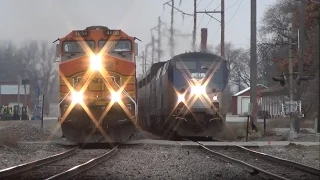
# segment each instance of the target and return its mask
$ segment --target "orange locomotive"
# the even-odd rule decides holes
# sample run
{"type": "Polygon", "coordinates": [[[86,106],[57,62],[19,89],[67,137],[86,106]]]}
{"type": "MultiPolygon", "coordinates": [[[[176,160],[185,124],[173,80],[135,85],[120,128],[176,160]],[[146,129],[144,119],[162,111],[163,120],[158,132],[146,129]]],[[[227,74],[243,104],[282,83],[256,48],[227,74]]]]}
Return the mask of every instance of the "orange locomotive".
{"type": "Polygon", "coordinates": [[[92,26],[82,30],[77,30],[73,31],[64,37],[59,39],[60,43],[57,46],[57,54],[60,58],[59,70],[60,78],[60,115],[59,122],[62,128],[63,136],[70,141],[80,143],[90,143],[123,142],[129,139],[133,132],[136,119],[136,71],[135,58],[138,46],[134,41],[136,38],[128,35],[124,32],[120,30],[111,30],[103,26],[92,26]]]}

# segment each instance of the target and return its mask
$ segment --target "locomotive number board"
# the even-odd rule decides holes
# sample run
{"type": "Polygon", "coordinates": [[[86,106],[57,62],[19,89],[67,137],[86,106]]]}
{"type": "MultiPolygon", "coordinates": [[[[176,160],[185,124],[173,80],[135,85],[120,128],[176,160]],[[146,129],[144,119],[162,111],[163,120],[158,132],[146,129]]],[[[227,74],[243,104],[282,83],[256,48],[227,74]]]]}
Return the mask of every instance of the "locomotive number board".
{"type": "Polygon", "coordinates": [[[87,37],[89,33],[87,32],[89,31],[81,30],[79,31],[74,31],[74,35],[76,36],[87,37]]]}
{"type": "Polygon", "coordinates": [[[116,35],[120,35],[120,31],[122,30],[106,30],[105,35],[110,36],[116,35]]]}

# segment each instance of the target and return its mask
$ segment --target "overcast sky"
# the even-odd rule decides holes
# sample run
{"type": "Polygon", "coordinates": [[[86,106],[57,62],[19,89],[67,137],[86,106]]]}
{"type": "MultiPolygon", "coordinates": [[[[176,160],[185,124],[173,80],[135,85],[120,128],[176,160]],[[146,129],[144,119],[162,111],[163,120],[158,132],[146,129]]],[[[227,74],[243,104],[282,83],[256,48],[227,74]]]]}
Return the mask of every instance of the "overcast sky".
{"type": "MultiPolygon", "coordinates": [[[[170,7],[166,5],[163,9],[163,4],[169,0],[0,0],[0,16],[1,20],[0,24],[0,39],[12,40],[18,42],[30,39],[44,40],[53,41],[59,37],[64,36],[74,29],[82,29],[88,26],[97,25],[103,25],[113,29],[121,29],[130,35],[135,36],[141,39],[143,43],[139,43],[140,50],[144,49],[144,45],[150,42],[150,28],[157,26],[158,16],[170,27],[170,7]]],[[[231,41],[236,47],[248,47],[250,42],[250,0],[225,0],[225,5],[226,9],[225,16],[226,27],[225,36],[225,41],[231,41]]],[[[208,44],[218,45],[220,40],[220,23],[206,15],[198,14],[198,26],[197,45],[200,41],[200,28],[204,27],[208,27],[208,44]]],[[[177,12],[175,15],[175,28],[179,30],[183,33],[192,33],[193,19],[187,16],[183,19],[181,13],[177,12]]],[[[220,0],[198,0],[198,10],[219,10],[220,0]]],[[[257,18],[258,24],[264,12],[269,5],[273,4],[277,0],[257,0],[257,18]]],[[[177,38],[178,44],[175,53],[180,53],[186,50],[190,50],[191,38],[187,39],[177,38]]],[[[187,13],[193,13],[193,0],[182,0],[182,5],[179,7],[179,0],[174,0],[177,7],[187,13]]],[[[220,14],[215,14],[214,17],[220,20],[220,14]]],[[[163,48],[167,47],[168,43],[164,41],[163,48]]],[[[164,58],[169,57],[167,52],[164,58]]],[[[167,49],[162,50],[167,51],[167,49]]]]}

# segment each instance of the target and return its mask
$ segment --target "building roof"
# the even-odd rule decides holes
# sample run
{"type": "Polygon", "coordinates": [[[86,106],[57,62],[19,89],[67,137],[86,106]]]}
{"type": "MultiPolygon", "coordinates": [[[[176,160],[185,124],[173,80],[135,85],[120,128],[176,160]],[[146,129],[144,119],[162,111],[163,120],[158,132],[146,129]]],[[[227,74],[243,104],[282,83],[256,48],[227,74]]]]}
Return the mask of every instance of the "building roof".
{"type": "MultiPolygon", "coordinates": [[[[247,87],[247,88],[233,95],[234,96],[238,96],[244,93],[245,93],[245,92],[250,90],[250,87],[247,87]]],[[[260,87],[269,88],[261,84],[257,84],[257,86],[262,86],[260,87]]]]}
{"type": "Polygon", "coordinates": [[[263,94],[266,93],[270,93],[281,92],[285,92],[286,89],[283,87],[278,85],[276,86],[270,87],[267,89],[262,90],[259,92],[263,94]]]}

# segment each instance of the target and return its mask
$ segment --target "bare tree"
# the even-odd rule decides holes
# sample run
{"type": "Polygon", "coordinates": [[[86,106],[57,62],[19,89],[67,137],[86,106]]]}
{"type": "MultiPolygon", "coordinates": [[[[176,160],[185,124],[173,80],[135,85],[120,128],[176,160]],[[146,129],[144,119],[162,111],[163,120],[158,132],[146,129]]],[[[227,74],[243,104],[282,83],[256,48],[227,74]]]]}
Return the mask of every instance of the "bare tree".
{"type": "MultiPolygon", "coordinates": [[[[259,30],[260,40],[258,44],[259,57],[262,61],[262,67],[265,71],[264,78],[272,85],[271,77],[283,72],[288,74],[288,33],[289,35],[288,27],[289,23],[293,23],[294,30],[299,27],[299,12],[297,4],[297,1],[285,0],[279,0],[266,11],[264,15],[261,28],[259,30]]],[[[305,34],[306,38],[305,47],[305,51],[303,55],[303,67],[305,75],[309,75],[314,78],[308,82],[304,83],[303,82],[302,108],[305,114],[315,111],[315,108],[318,102],[319,82],[319,56],[317,55],[319,48],[319,12],[320,6],[314,1],[307,0],[306,3],[306,11],[305,34]]],[[[298,71],[298,47],[295,45],[293,55],[294,55],[293,66],[294,71],[298,71]]]]}
{"type": "Polygon", "coordinates": [[[42,92],[45,96],[44,107],[44,112],[49,115],[49,102],[53,101],[53,97],[52,94],[55,94],[57,96],[58,85],[57,81],[58,75],[56,70],[55,61],[55,49],[53,45],[49,45],[47,42],[29,41],[26,42],[20,47],[18,55],[19,55],[18,63],[20,64],[19,68],[22,77],[30,79],[30,82],[34,85],[39,84],[40,88],[42,92]]]}

